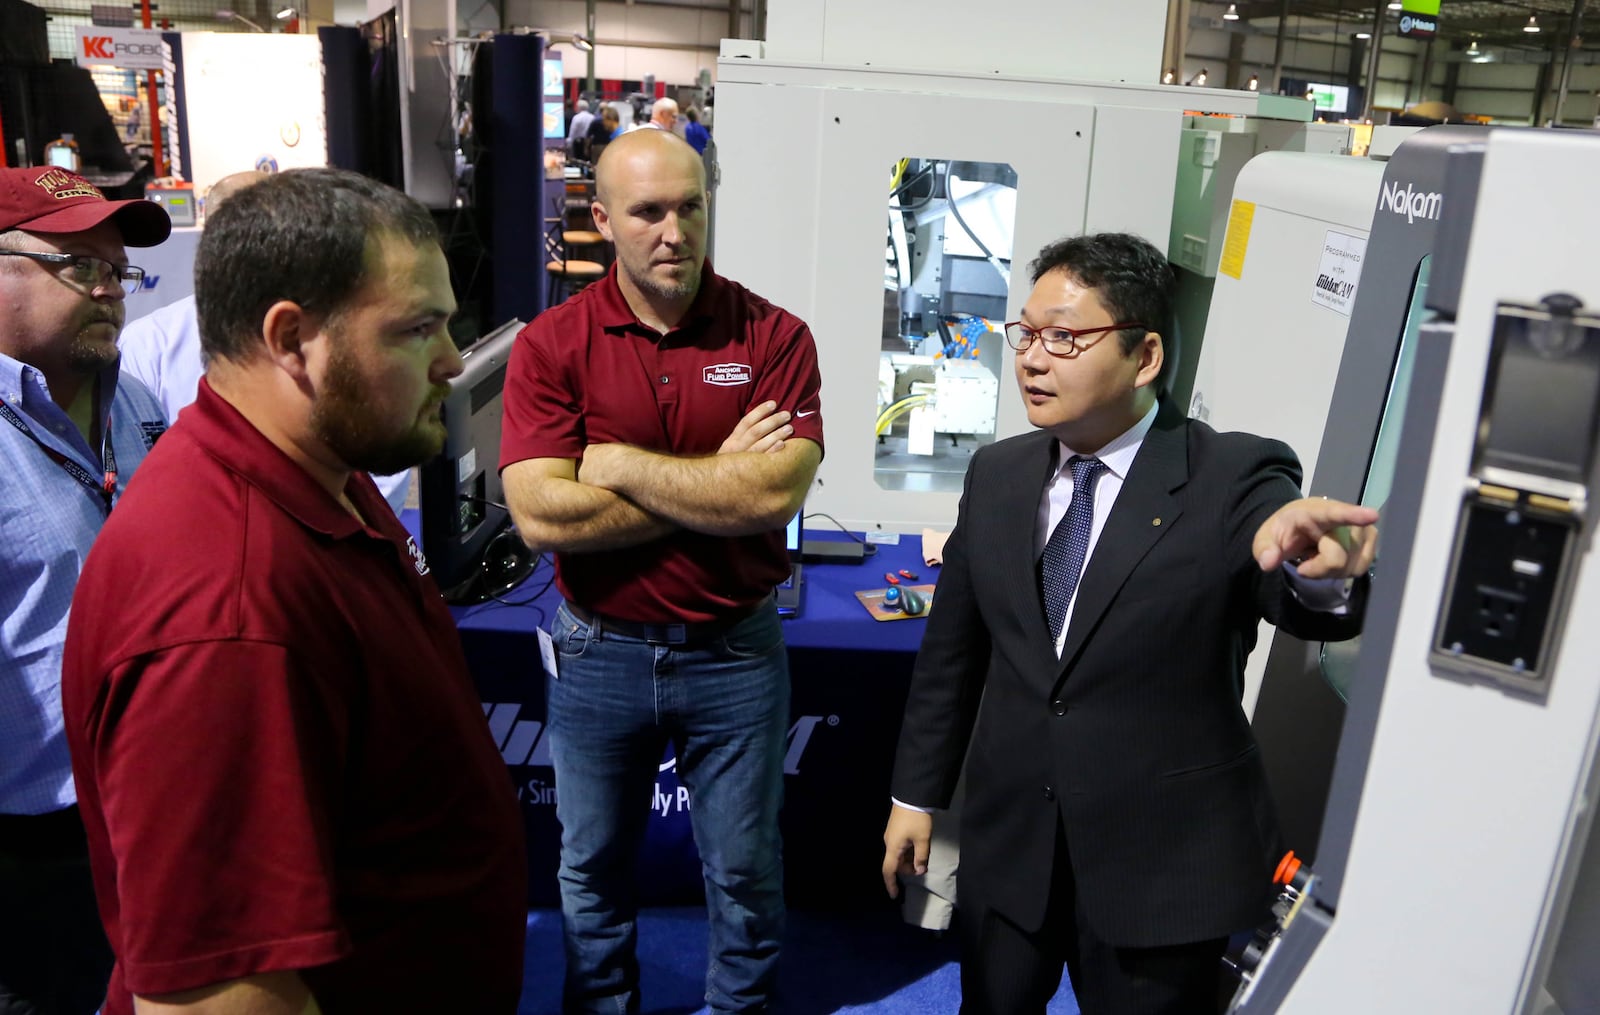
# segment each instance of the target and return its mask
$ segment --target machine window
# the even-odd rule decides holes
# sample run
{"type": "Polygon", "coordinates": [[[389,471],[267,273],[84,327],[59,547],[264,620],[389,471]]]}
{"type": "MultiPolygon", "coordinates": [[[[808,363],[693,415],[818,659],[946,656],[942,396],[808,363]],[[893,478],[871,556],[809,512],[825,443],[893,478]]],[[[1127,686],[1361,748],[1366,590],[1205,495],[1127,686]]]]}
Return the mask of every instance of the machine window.
{"type": "MultiPolygon", "coordinates": [[[[1406,417],[1406,407],[1415,355],[1416,339],[1419,329],[1436,315],[1425,306],[1431,263],[1430,254],[1424,256],[1418,267],[1399,348],[1396,357],[1372,455],[1365,479],[1360,503],[1382,510],[1389,498],[1395,474],[1400,436],[1406,417]]],[[[1361,641],[1359,636],[1348,641],[1323,643],[1319,656],[1322,677],[1340,697],[1346,700],[1358,657],[1361,641]]]]}
{"type": "Polygon", "coordinates": [[[884,306],[875,429],[875,479],[882,489],[920,491],[959,491],[970,455],[994,440],[1000,385],[1011,370],[1002,332],[1011,277],[1017,177],[1010,165],[931,158],[904,158],[890,166],[884,260],[884,306]]]}

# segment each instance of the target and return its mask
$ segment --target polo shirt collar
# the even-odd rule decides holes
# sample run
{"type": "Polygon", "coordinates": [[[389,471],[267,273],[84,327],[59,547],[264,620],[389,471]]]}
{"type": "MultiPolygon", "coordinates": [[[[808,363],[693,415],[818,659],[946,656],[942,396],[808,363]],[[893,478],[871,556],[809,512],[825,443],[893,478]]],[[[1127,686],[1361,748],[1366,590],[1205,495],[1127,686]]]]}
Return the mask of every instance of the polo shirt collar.
{"type": "MultiPolygon", "coordinates": [[[[183,426],[202,447],[307,528],[340,540],[361,532],[364,527],[316,482],[314,478],[271,442],[231,404],[214,392],[205,378],[201,379],[193,409],[183,415],[183,426]]],[[[377,527],[378,511],[392,512],[375,489],[357,481],[353,474],[344,491],[361,513],[377,527]]]]}
{"type": "MultiPolygon", "coordinates": [[[[618,283],[619,262],[614,262],[599,284],[599,306],[596,317],[599,324],[604,330],[620,330],[635,327],[654,335],[659,334],[641,322],[626,301],[618,283]]],[[[673,331],[680,331],[713,317],[715,309],[727,285],[726,281],[714,271],[709,257],[703,262],[700,287],[688,311],[673,331]]]]}

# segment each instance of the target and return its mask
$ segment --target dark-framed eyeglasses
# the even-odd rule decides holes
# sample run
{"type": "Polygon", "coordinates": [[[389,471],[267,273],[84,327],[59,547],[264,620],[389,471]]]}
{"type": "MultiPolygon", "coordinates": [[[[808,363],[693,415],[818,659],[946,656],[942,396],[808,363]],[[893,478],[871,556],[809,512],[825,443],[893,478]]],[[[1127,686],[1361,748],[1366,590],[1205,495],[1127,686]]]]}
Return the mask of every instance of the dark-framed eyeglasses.
{"type": "Polygon", "coordinates": [[[1056,326],[1034,329],[1019,321],[1005,324],[1004,333],[1007,344],[1020,354],[1027,351],[1037,339],[1041,340],[1045,351],[1053,357],[1066,358],[1080,354],[1095,343],[1084,339],[1097,335],[1128,329],[1150,330],[1145,324],[1137,322],[1124,322],[1101,327],[1078,329],[1056,326]]]}
{"type": "Polygon", "coordinates": [[[78,286],[91,290],[107,284],[115,278],[126,294],[132,295],[142,286],[145,275],[144,268],[128,265],[118,265],[98,257],[65,253],[27,251],[0,249],[0,256],[20,256],[65,270],[58,272],[59,276],[78,286]]]}

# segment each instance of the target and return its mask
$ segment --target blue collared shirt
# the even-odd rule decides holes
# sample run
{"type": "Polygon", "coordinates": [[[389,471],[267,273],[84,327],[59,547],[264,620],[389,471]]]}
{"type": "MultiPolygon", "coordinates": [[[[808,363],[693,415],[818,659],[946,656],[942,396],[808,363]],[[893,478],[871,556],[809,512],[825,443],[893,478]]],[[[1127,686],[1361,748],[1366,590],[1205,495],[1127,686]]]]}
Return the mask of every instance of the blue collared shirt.
{"type": "MultiPolygon", "coordinates": [[[[76,800],[64,733],[60,694],[60,673],[69,606],[78,575],[108,512],[105,496],[83,484],[41,448],[41,443],[97,478],[104,474],[102,449],[92,449],[64,410],[53,402],[42,373],[0,353],[0,400],[32,430],[32,438],[5,419],[0,423],[0,621],[0,814],[39,814],[71,806],[76,800]]],[[[116,364],[101,372],[97,419],[107,420],[117,470],[116,499],[167,423],[160,404],[145,386],[134,378],[120,378],[116,364]]]]}

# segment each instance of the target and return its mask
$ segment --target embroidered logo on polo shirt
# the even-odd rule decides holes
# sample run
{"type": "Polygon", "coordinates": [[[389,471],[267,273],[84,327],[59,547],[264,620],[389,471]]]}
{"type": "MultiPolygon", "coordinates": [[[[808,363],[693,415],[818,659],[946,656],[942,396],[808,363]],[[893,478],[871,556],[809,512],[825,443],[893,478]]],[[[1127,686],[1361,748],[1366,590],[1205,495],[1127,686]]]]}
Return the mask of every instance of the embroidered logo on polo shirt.
{"type": "Polygon", "coordinates": [[[429,574],[430,570],[422,552],[412,537],[408,536],[406,546],[413,560],[413,565],[419,575],[424,576],[429,574]]]}
{"type": "Polygon", "coordinates": [[[720,386],[737,386],[751,383],[752,378],[750,365],[741,363],[722,363],[705,366],[703,373],[704,383],[720,386]]]}
{"type": "Polygon", "coordinates": [[[153,449],[154,445],[159,438],[167,429],[167,425],[161,421],[140,421],[138,425],[142,435],[147,451],[153,449]]]}

